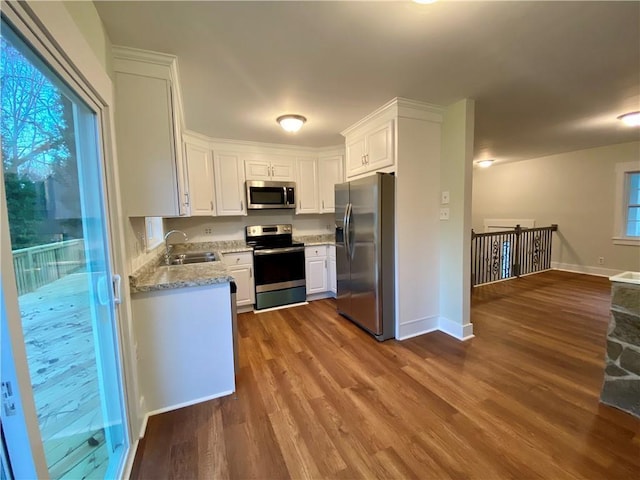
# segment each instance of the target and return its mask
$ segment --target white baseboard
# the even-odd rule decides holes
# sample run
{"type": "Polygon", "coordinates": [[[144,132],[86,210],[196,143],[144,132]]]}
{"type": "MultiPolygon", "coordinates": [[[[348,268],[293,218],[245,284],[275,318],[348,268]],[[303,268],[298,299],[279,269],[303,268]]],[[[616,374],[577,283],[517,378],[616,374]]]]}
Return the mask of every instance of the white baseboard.
{"type": "Polygon", "coordinates": [[[327,292],[322,292],[314,294],[307,295],[306,300],[307,298],[307,302],[312,301],[328,298],[334,298],[335,296],[336,295],[329,291],[325,291],[327,292]]]}
{"type": "MultiPolygon", "coordinates": [[[[214,399],[222,397],[233,394],[235,390],[229,390],[212,395],[192,400],[178,404],[165,407],[155,410],[151,411],[147,413],[147,418],[151,416],[163,413],[192,405],[214,399]]],[[[146,428],[146,420],[145,422],[145,430],[146,428]]]]}
{"type": "Polygon", "coordinates": [[[438,330],[438,317],[436,316],[407,321],[399,325],[396,334],[396,340],[404,340],[438,330]]]}
{"type": "Polygon", "coordinates": [[[453,321],[444,317],[440,317],[438,322],[438,326],[439,330],[461,341],[466,341],[474,338],[473,329],[473,323],[462,324],[453,321]]]}
{"type": "Polygon", "coordinates": [[[613,276],[617,274],[622,273],[622,270],[612,269],[601,267],[593,266],[589,266],[570,264],[563,263],[557,262],[551,262],[551,268],[557,270],[600,276],[608,277],[613,276]]]}
{"type": "Polygon", "coordinates": [[[131,478],[131,473],[139,444],[139,439],[136,439],[129,451],[128,457],[125,463],[122,474],[120,478],[126,479],[131,478]]]}

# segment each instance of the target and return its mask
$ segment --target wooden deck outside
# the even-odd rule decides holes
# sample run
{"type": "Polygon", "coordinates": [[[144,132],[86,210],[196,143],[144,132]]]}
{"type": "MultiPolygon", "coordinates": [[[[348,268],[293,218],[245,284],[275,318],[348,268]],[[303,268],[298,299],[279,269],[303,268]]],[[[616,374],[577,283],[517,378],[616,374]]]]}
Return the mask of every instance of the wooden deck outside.
{"type": "Polygon", "coordinates": [[[104,437],[102,412],[100,400],[90,305],[89,277],[87,273],[75,273],[67,276],[19,297],[25,343],[40,428],[51,478],[103,478],[107,468],[108,454],[104,437]]]}

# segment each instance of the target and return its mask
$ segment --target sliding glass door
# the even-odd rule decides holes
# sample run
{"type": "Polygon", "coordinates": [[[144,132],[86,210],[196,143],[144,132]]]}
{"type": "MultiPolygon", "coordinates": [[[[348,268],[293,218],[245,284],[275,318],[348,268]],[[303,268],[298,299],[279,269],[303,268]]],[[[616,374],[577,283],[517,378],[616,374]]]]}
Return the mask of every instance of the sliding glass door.
{"type": "MultiPolygon", "coordinates": [[[[14,415],[23,414],[25,424],[37,423],[40,446],[28,445],[32,460],[43,453],[50,478],[111,478],[120,471],[128,448],[125,419],[116,313],[119,279],[111,270],[109,225],[106,209],[99,111],[67,85],[4,20],[1,32],[1,138],[3,191],[1,230],[9,233],[11,249],[3,248],[3,270],[8,266],[14,275],[2,274],[3,327],[14,347],[8,362],[13,363],[15,379],[3,364],[3,425],[14,415]],[[15,382],[21,382],[20,371],[28,371],[29,388],[23,388],[18,396],[15,382]]],[[[10,464],[29,460],[12,454],[12,440],[19,441],[19,435],[7,427],[4,432],[10,464]]],[[[3,363],[8,353],[3,350],[3,363]]]]}

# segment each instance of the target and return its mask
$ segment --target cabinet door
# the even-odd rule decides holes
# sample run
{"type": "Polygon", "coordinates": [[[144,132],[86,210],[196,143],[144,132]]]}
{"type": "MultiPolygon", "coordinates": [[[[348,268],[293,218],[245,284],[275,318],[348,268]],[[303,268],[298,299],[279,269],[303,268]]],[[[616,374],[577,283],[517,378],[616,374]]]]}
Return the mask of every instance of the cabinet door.
{"type": "Polygon", "coordinates": [[[306,258],[306,285],[307,295],[312,294],[325,292],[327,291],[326,256],[306,258]]]}
{"type": "Polygon", "coordinates": [[[190,208],[192,216],[211,216],[215,215],[214,199],[214,178],[213,163],[210,150],[201,146],[188,143],[185,143],[185,150],[190,198],[190,208]]]}
{"type": "Polygon", "coordinates": [[[366,172],[365,157],[365,141],[364,137],[357,137],[352,139],[348,137],[346,144],[346,176],[350,177],[366,172]]]}
{"type": "Polygon", "coordinates": [[[253,273],[253,267],[250,265],[243,265],[241,266],[229,267],[229,270],[235,281],[237,286],[236,302],[237,306],[251,305],[255,303],[255,291],[253,273]]]}
{"type": "Polygon", "coordinates": [[[214,158],[216,211],[218,216],[235,216],[247,214],[246,205],[244,200],[245,196],[244,185],[244,170],[243,165],[238,154],[230,153],[215,153],[214,158]]]}
{"type": "Polygon", "coordinates": [[[295,162],[292,160],[283,159],[279,159],[279,160],[271,162],[271,180],[278,181],[295,181],[295,162]]]}
{"type": "Polygon", "coordinates": [[[317,161],[313,158],[297,158],[297,170],[296,191],[297,197],[296,214],[319,213],[318,188],[317,161]]]}
{"type": "Polygon", "coordinates": [[[375,171],[382,168],[393,165],[394,161],[393,136],[393,120],[386,124],[368,133],[366,141],[366,171],[375,171]]]}
{"type": "Polygon", "coordinates": [[[328,258],[328,269],[327,278],[328,286],[329,290],[335,294],[337,293],[336,265],[336,246],[328,246],[329,253],[328,258]]]}
{"type": "Polygon", "coordinates": [[[270,162],[263,160],[246,159],[244,162],[244,167],[246,180],[272,180],[271,170],[271,166],[270,162]]]}
{"type": "Polygon", "coordinates": [[[170,80],[163,78],[154,78],[119,71],[115,73],[115,118],[120,184],[124,212],[126,216],[147,216],[164,217],[177,216],[181,214],[180,203],[184,198],[179,198],[176,156],[176,139],[173,121],[174,115],[170,80]]]}
{"type": "Polygon", "coordinates": [[[320,213],[330,213],[335,211],[335,184],[343,183],[343,160],[342,156],[333,156],[335,157],[320,158],[318,162],[319,181],[320,213]]]}

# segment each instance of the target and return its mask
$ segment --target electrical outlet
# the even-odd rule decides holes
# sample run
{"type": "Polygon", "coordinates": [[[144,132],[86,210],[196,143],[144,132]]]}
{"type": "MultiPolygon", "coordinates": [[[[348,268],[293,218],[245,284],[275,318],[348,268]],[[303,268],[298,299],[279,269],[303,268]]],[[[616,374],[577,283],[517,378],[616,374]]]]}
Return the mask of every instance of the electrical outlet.
{"type": "Polygon", "coordinates": [[[449,220],[449,214],[450,212],[449,208],[441,208],[440,211],[440,220],[449,220]]]}
{"type": "Polygon", "coordinates": [[[449,191],[444,191],[442,192],[441,193],[441,204],[449,204],[450,200],[450,196],[449,191]]]}
{"type": "Polygon", "coordinates": [[[598,264],[600,265],[604,265],[604,261],[605,261],[604,257],[598,257],[598,264]]]}
{"type": "Polygon", "coordinates": [[[204,230],[204,234],[207,235],[211,235],[212,233],[212,228],[205,228],[204,230]]]}

